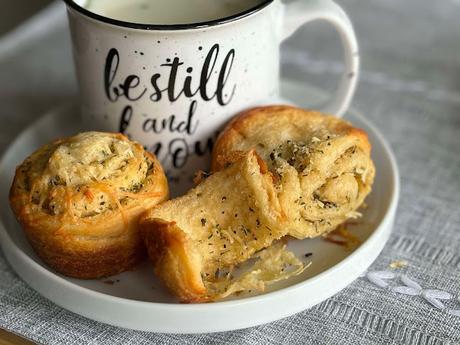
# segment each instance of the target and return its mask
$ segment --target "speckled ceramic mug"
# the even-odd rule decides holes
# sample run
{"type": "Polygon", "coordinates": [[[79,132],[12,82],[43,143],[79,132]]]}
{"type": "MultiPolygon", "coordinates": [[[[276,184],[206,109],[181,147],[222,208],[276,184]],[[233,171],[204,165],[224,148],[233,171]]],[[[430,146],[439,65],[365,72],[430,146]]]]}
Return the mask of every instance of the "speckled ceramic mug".
{"type": "Polygon", "coordinates": [[[254,7],[228,17],[205,22],[173,25],[139,24],[120,21],[92,13],[84,8],[85,1],[65,0],[68,10],[77,74],[80,86],[83,117],[86,125],[95,130],[119,131],[142,143],[159,157],[170,177],[174,179],[184,176],[188,179],[198,169],[204,169],[218,131],[235,114],[251,106],[266,103],[278,95],[279,87],[279,58],[280,44],[302,25],[315,20],[327,20],[339,31],[345,52],[345,70],[337,92],[325,111],[342,116],[349,104],[355,89],[359,66],[357,43],[350,21],[342,9],[331,0],[297,0],[286,5],[279,0],[262,0],[254,7]]]}

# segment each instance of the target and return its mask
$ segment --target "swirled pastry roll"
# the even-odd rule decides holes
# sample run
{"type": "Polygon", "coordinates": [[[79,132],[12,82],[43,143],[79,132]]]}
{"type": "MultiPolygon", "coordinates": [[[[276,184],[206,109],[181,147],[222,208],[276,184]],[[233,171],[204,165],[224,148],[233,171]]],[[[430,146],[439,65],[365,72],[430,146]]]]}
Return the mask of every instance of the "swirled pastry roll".
{"type": "Polygon", "coordinates": [[[27,158],[17,169],[13,184],[10,191],[10,201],[11,207],[38,256],[46,263],[60,273],[77,278],[90,279],[112,275],[132,268],[143,256],[145,251],[138,230],[138,220],[141,213],[168,198],[168,189],[166,177],[160,164],[154,156],[147,152],[138,144],[130,141],[124,136],[120,134],[89,132],[69,138],[59,140],[44,146],[27,158]]]}
{"type": "Polygon", "coordinates": [[[184,302],[201,302],[217,298],[219,294],[225,296],[235,289],[228,281],[222,282],[219,275],[246,261],[256,252],[268,247],[276,240],[285,236],[284,217],[277,199],[271,175],[265,165],[253,151],[249,151],[229,167],[209,177],[182,197],[165,202],[146,213],[141,220],[141,232],[144,239],[157,276],[184,302]]]}
{"type": "Polygon", "coordinates": [[[299,239],[315,237],[331,231],[346,220],[358,216],[357,211],[370,191],[374,180],[375,170],[371,157],[371,145],[365,132],[352,126],[349,122],[313,111],[309,111],[287,106],[269,106],[250,110],[238,116],[228,125],[219,138],[213,153],[213,171],[219,171],[248,150],[255,149],[266,162],[276,178],[277,193],[282,208],[288,219],[289,234],[299,239]]]}

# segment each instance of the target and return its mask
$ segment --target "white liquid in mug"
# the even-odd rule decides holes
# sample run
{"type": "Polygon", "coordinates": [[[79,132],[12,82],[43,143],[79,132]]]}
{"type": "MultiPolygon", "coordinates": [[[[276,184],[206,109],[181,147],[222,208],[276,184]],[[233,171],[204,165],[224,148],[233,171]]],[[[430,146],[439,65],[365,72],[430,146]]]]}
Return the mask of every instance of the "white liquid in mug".
{"type": "Polygon", "coordinates": [[[256,6],[262,2],[262,0],[88,0],[84,6],[87,9],[97,14],[114,19],[133,23],[167,25],[174,24],[187,24],[203,22],[220,19],[243,12],[256,6]]]}

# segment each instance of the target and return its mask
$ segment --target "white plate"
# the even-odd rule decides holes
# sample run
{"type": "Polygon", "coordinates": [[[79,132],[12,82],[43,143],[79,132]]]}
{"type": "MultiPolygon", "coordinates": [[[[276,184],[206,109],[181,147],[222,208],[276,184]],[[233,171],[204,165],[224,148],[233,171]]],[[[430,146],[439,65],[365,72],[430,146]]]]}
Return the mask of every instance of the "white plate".
{"type": "MultiPolygon", "coordinates": [[[[14,141],[6,152],[0,164],[0,237],[3,250],[12,267],[31,287],[50,300],[66,309],[94,320],[121,327],[139,330],[166,333],[199,333],[224,331],[250,327],[283,318],[309,308],[325,300],[343,289],[362,274],[378,256],[386,242],[392,229],[399,193],[399,179],[396,163],[389,147],[377,130],[355,111],[350,111],[347,118],[357,126],[367,130],[373,145],[373,157],[378,171],[373,192],[367,201],[369,206],[360,225],[354,227],[353,231],[363,242],[354,252],[319,239],[290,242],[289,246],[300,258],[311,251],[314,255],[310,258],[313,263],[302,275],[277,284],[264,294],[256,296],[242,296],[227,301],[205,304],[186,305],[177,303],[154,277],[147,262],[136,270],[124,273],[110,279],[87,281],[66,278],[48,269],[33,252],[9,209],[8,202],[8,190],[13,177],[15,166],[39,146],[55,138],[76,133],[82,129],[75,106],[68,106],[45,115],[27,129],[14,141]]],[[[321,100],[321,93],[305,85],[286,82],[283,88],[285,97],[302,106],[309,106],[308,100],[321,100]]]]}

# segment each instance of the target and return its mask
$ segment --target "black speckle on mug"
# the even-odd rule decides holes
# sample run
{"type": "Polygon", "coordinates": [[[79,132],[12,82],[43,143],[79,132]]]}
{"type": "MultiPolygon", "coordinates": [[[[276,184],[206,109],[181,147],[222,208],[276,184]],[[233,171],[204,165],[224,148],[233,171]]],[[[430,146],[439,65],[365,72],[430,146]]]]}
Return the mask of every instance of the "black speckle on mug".
{"type": "Polygon", "coordinates": [[[124,35],[124,39],[127,39],[129,37],[126,35],[124,35]]]}
{"type": "Polygon", "coordinates": [[[146,67],[144,66],[141,68],[144,70],[146,70],[146,67]]]}
{"type": "Polygon", "coordinates": [[[143,56],[145,54],[142,52],[140,52],[140,55],[143,56]]]}
{"type": "Polygon", "coordinates": [[[202,51],[200,50],[203,50],[203,48],[204,47],[200,46],[199,45],[198,50],[202,51]]]}
{"type": "Polygon", "coordinates": [[[171,60],[172,59],[168,58],[167,57],[166,62],[170,63],[168,62],[171,62],[171,60]]]}
{"type": "Polygon", "coordinates": [[[136,54],[139,52],[136,50],[133,52],[136,54]]]}
{"type": "Polygon", "coordinates": [[[349,72],[351,73],[347,73],[349,74],[347,75],[349,79],[353,79],[355,77],[355,73],[353,72],[349,72]]]}
{"type": "Polygon", "coordinates": [[[192,67],[188,67],[186,71],[188,72],[186,73],[192,73],[193,72],[193,68],[192,67]]]}
{"type": "Polygon", "coordinates": [[[159,44],[162,42],[159,40],[156,42],[159,44]]]}

